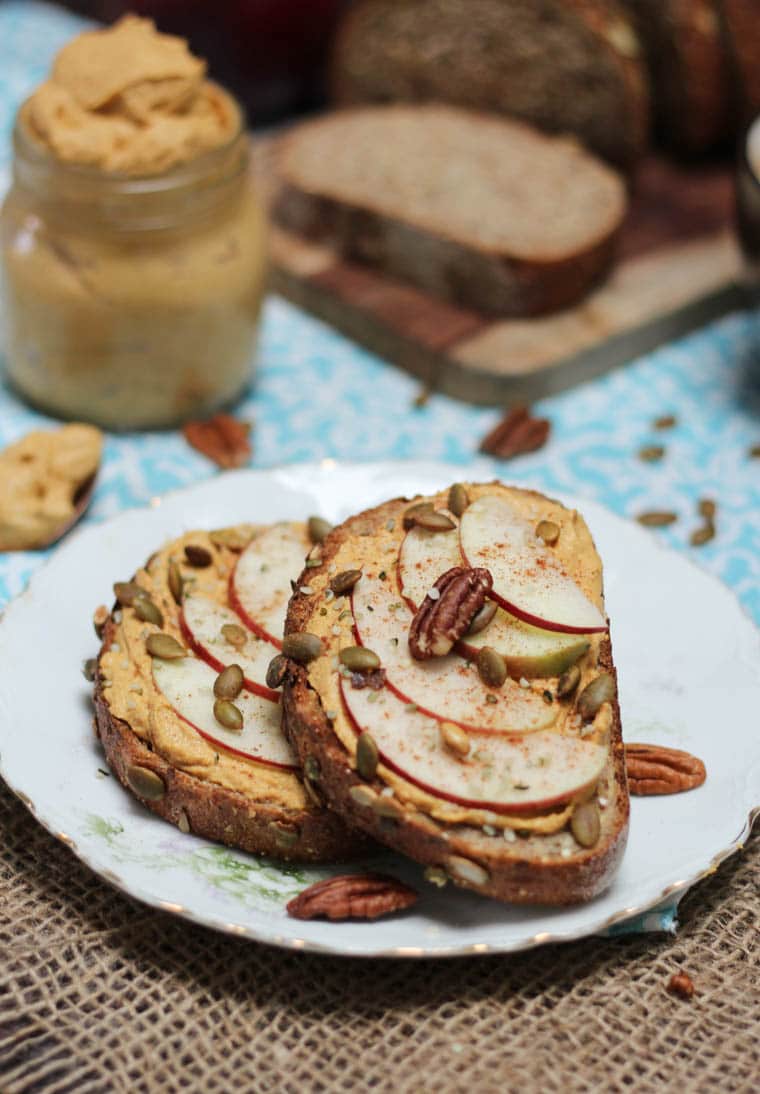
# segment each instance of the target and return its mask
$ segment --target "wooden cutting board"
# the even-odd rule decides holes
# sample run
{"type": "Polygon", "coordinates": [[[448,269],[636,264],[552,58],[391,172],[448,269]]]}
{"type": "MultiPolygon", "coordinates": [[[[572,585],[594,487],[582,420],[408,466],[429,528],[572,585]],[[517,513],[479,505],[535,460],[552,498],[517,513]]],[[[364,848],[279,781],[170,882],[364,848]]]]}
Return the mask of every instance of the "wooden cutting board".
{"type": "MultiPolygon", "coordinates": [[[[612,369],[741,304],[742,296],[737,282],[741,264],[733,228],[732,170],[724,164],[685,168],[654,157],[641,165],[614,269],[607,280],[575,307],[546,317],[523,320],[501,320],[452,305],[367,267],[345,261],[331,249],[275,227],[271,239],[273,289],[366,347],[419,378],[427,387],[473,403],[500,405],[529,401],[567,388],[612,369]]],[[[260,142],[254,158],[263,192],[272,196],[271,142],[260,142]]]]}

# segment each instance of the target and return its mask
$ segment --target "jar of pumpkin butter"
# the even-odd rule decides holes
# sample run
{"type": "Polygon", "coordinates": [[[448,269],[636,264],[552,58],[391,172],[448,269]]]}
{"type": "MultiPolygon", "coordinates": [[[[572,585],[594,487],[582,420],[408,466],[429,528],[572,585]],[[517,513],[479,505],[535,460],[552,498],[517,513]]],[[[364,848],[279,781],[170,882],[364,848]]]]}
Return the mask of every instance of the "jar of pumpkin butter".
{"type": "Polygon", "coordinates": [[[0,213],[6,367],[10,381],[24,396],[46,411],[118,430],[167,426],[208,412],[233,398],[249,380],[265,269],[263,218],[248,175],[248,144],[239,107],[225,91],[205,78],[205,66],[180,39],[158,33],[150,21],[128,16],[111,28],[84,33],[59,51],[50,76],[20,108],[14,132],[13,184],[0,213]]]}

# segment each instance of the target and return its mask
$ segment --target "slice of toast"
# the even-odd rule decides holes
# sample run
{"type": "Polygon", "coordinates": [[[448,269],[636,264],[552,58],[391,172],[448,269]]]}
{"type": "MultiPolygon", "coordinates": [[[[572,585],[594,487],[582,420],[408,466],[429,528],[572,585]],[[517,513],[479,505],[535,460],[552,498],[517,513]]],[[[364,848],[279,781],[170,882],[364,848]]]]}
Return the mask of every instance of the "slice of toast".
{"type": "Polygon", "coordinates": [[[446,299],[492,314],[529,316],[561,309],[582,297],[609,267],[628,202],[622,178],[569,138],[546,136],[521,123],[440,105],[396,106],[349,109],[300,124],[283,137],[276,157],[278,186],[272,213],[282,224],[306,236],[325,240],[347,257],[370,264],[446,299]]]}
{"type": "Polygon", "coordinates": [[[632,167],[645,146],[648,130],[648,80],[638,39],[627,14],[615,0],[469,0],[465,5],[459,0],[359,0],[347,12],[337,34],[332,62],[333,96],[340,106],[372,103],[439,101],[520,119],[548,132],[573,134],[600,156],[622,166],[632,167]]]}
{"type": "Polygon", "coordinates": [[[566,904],[590,899],[609,885],[626,843],[629,807],[615,672],[603,604],[601,563],[582,516],[539,494],[494,483],[462,487],[424,499],[397,499],[355,516],[336,528],[321,547],[322,566],[308,570],[308,586],[293,593],[285,636],[312,634],[321,639],[321,653],[306,664],[291,658],[283,687],[284,727],[307,774],[345,821],[430,867],[430,879],[458,884],[507,902],[566,904]],[[467,583],[485,582],[486,596],[471,633],[464,630],[477,603],[467,583]],[[340,592],[361,572],[348,594],[340,592]]]}
{"type": "Polygon", "coordinates": [[[365,842],[322,804],[314,789],[303,784],[295,757],[282,734],[279,693],[266,686],[267,669],[280,644],[292,574],[297,574],[311,545],[302,524],[285,524],[261,527],[243,526],[211,533],[192,531],[163,546],[127,584],[115,586],[117,604],[105,622],[95,681],[96,726],[108,763],[121,782],[153,811],[185,831],[249,851],[301,862],[343,859],[357,852],[365,842]],[[217,719],[215,684],[222,670],[237,663],[243,675],[226,690],[227,704],[217,719]],[[230,703],[243,715],[239,729],[230,703]]]}

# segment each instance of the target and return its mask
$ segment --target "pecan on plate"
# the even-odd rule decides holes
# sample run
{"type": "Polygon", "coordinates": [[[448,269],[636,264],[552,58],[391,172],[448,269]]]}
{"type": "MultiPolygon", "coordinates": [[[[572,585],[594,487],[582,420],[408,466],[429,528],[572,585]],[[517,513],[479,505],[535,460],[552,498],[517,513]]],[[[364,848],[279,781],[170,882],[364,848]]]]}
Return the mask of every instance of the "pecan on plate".
{"type": "Polygon", "coordinates": [[[411,623],[409,634],[409,649],[414,659],[423,660],[449,653],[455,642],[466,633],[475,615],[483,605],[487,592],[492,588],[492,578],[490,572],[483,568],[453,567],[440,576],[419,607],[411,623]]]}
{"type": "Polygon", "coordinates": [[[532,417],[527,406],[515,406],[505,416],[483,439],[480,444],[480,451],[502,459],[508,459],[540,449],[548,439],[551,428],[550,420],[532,417]]]}
{"type": "Polygon", "coordinates": [[[323,917],[333,920],[352,918],[371,919],[407,908],[417,901],[418,895],[413,889],[390,876],[369,873],[360,875],[342,875],[333,877],[317,883],[304,890],[287,904],[287,911],[290,916],[300,919],[323,917]]]}
{"type": "Polygon", "coordinates": [[[224,469],[240,467],[248,463],[252,452],[250,440],[251,423],[241,421],[227,414],[219,413],[206,420],[189,421],[185,424],[182,431],[189,444],[224,469]]]}
{"type": "Polygon", "coordinates": [[[625,745],[626,765],[630,794],[644,796],[676,793],[696,788],[704,783],[706,776],[706,770],[702,761],[687,752],[658,745],[639,743],[625,745]]]}

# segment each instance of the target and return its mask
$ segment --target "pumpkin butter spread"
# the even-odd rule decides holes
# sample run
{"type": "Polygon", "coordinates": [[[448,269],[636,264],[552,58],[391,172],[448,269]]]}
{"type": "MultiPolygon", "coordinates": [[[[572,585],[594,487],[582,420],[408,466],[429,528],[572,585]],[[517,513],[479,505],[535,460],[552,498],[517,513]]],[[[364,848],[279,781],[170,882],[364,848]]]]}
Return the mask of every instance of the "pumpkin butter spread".
{"type": "MultiPolygon", "coordinates": [[[[179,611],[168,584],[169,564],[174,561],[179,567],[186,590],[196,595],[202,595],[226,606],[229,578],[239,553],[220,544],[218,537],[202,532],[190,532],[162,547],[132,579],[145,590],[165,617],[161,627],[141,621],[130,606],[119,609],[113,615],[115,626],[110,646],[101,653],[99,665],[103,694],[112,714],[126,722],[134,733],[172,766],[191,775],[245,794],[255,801],[271,802],[293,809],[313,808],[298,777],[292,772],[227,751],[221,744],[208,741],[174,711],[154,682],[151,657],[146,650],[146,638],[159,630],[172,636],[186,648],[188,644],[180,626],[179,611]],[[183,548],[189,544],[202,547],[211,554],[211,565],[200,568],[188,565],[183,548]]],[[[235,649],[230,645],[229,663],[235,663],[235,649]]],[[[257,530],[248,526],[249,539],[257,530]]],[[[249,634],[248,643],[258,640],[249,634]]]]}
{"type": "MultiPolygon", "coordinates": [[[[321,637],[326,653],[308,665],[308,676],[330,718],[334,732],[351,756],[355,756],[357,735],[347,716],[341,696],[337,659],[340,649],[355,644],[348,598],[324,596],[332,574],[355,569],[396,582],[399,550],[405,534],[401,521],[372,520],[372,514],[367,515],[367,529],[355,529],[349,540],[344,541],[331,561],[328,573],[316,568],[309,571],[309,588],[313,590],[314,601],[326,609],[314,607],[305,629],[321,637]]],[[[603,611],[601,562],[588,529],[579,514],[541,496],[500,488],[521,515],[536,526],[542,520],[552,521],[561,529],[554,551],[570,576],[595,605],[603,611]]],[[[567,826],[575,801],[558,810],[516,815],[463,806],[429,794],[381,763],[377,772],[400,802],[447,825],[483,826],[549,835],[560,832],[567,826]]],[[[589,648],[577,663],[581,674],[575,698],[599,672],[599,652],[605,634],[588,634],[589,648]]],[[[553,702],[556,715],[549,730],[577,738],[581,719],[575,710],[575,702],[553,702]]],[[[583,729],[584,740],[605,745],[613,721],[610,702],[603,702],[590,725],[583,729]]],[[[598,789],[612,807],[616,793],[615,781],[609,769],[603,776],[598,789]]],[[[557,678],[522,681],[540,694],[547,689],[556,692],[557,678]]],[[[492,492],[487,485],[467,486],[470,501],[492,492]]],[[[427,497],[439,509],[446,509],[447,492],[427,497]]],[[[477,667],[470,663],[467,668],[477,678],[477,667]]],[[[440,574],[430,574],[430,586],[440,574]]]]}
{"type": "Polygon", "coordinates": [[[127,14],[111,28],[81,33],[57,54],[49,79],[36,89],[24,107],[22,117],[30,132],[60,161],[94,167],[109,173],[153,175],[193,158],[232,139],[240,126],[240,114],[233,99],[205,77],[205,62],[191,54],[184,39],[158,33],[152,21],[127,14]]]}

